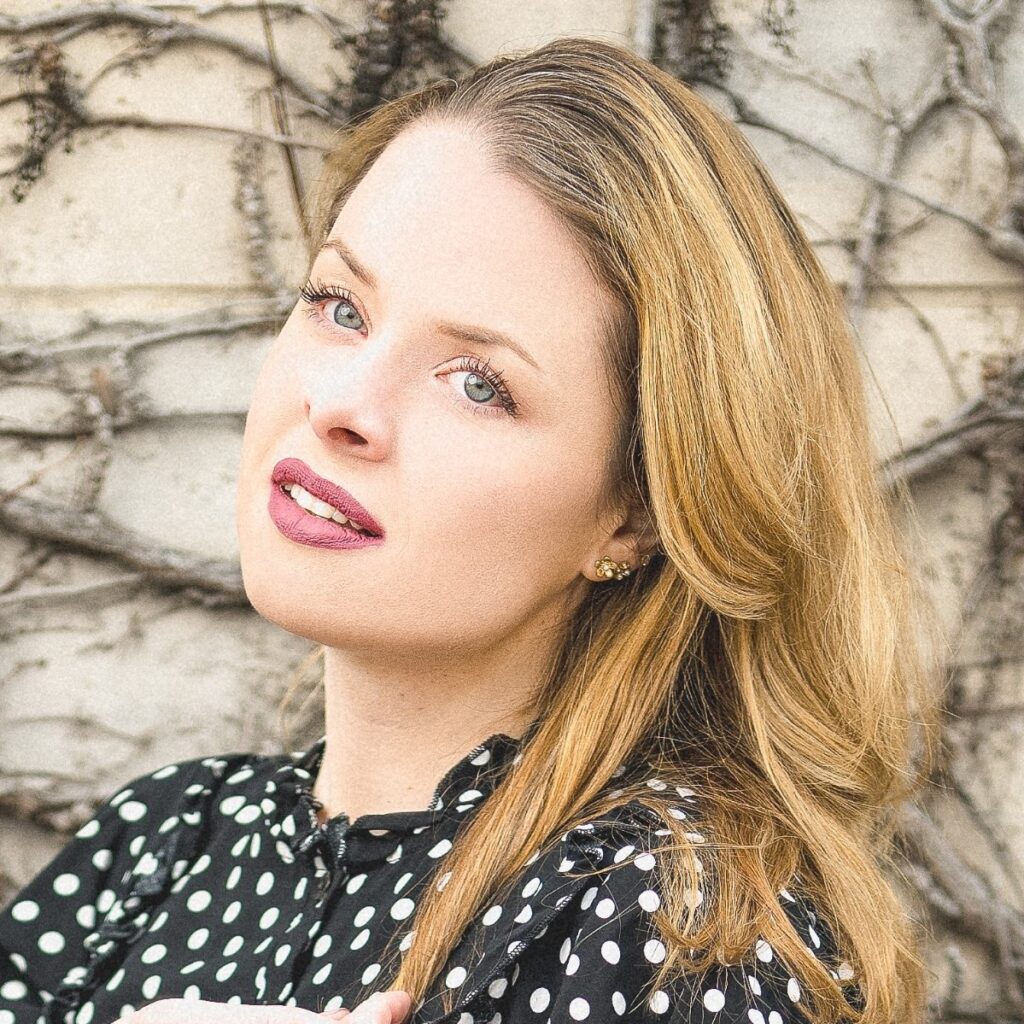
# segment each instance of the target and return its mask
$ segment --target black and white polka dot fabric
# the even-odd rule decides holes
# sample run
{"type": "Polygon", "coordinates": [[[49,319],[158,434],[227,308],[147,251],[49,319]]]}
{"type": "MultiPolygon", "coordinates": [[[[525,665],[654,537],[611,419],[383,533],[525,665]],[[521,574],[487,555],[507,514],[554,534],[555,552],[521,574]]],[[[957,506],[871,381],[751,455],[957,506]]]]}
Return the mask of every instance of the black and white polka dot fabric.
{"type": "MultiPolygon", "coordinates": [[[[408,948],[414,910],[427,884],[445,885],[444,860],[460,825],[474,813],[517,757],[521,741],[498,732],[468,753],[440,779],[429,810],[319,820],[312,790],[326,741],[290,755],[227,754],[178,762],[132,780],[104,803],[58,854],[0,913],[0,1024],[106,1024],[155,1000],[171,997],[233,1003],[294,1005],[316,1011],[352,1007],[386,983],[396,956],[408,948]]],[[[723,1024],[797,1024],[802,989],[762,939],[743,962],[656,991],[645,984],[666,953],[650,917],[659,904],[656,843],[666,824],[634,800],[565,834],[552,850],[535,854],[509,893],[481,912],[408,1022],[415,1024],[562,1024],[569,1021],[719,1022],[723,1024]],[[589,879],[581,872],[614,864],[612,871],[589,879]],[[454,997],[447,1014],[441,997],[454,997]]],[[[783,889],[779,899],[804,942],[839,977],[849,968],[836,954],[829,930],[806,901],[783,889]]],[[[698,822],[697,798],[681,788],[672,814],[698,822]]]]}

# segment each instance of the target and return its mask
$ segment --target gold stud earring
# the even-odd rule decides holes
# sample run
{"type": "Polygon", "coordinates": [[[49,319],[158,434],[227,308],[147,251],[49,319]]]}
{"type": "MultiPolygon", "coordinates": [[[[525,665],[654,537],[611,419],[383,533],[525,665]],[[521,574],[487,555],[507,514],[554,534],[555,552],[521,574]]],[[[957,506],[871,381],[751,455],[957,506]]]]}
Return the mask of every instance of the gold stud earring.
{"type": "Polygon", "coordinates": [[[603,556],[594,563],[596,572],[607,580],[613,578],[620,580],[630,575],[632,571],[626,561],[619,562],[612,559],[608,556],[603,556]]]}

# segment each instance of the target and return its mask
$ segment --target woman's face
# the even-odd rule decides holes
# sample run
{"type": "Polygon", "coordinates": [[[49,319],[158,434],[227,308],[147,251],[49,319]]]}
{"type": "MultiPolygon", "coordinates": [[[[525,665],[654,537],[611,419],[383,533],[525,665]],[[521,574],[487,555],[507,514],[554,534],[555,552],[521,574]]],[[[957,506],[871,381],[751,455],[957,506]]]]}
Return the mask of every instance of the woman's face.
{"type": "Polygon", "coordinates": [[[626,548],[606,543],[618,522],[598,522],[598,504],[616,421],[599,348],[600,319],[613,311],[566,232],[531,191],[488,168],[474,138],[458,127],[420,124],[390,143],[348,199],[310,271],[311,293],[299,300],[261,366],[246,423],[237,496],[237,523],[245,588],[256,611],[287,630],[331,647],[421,655],[486,648],[562,621],[601,554],[627,558],[626,548]],[[383,541],[349,547],[342,530],[296,506],[271,478],[282,459],[296,459],[353,496],[383,529],[383,541]],[[520,350],[456,336],[442,325],[464,324],[509,335],[520,350]],[[305,543],[321,533],[342,547],[305,543]]]}

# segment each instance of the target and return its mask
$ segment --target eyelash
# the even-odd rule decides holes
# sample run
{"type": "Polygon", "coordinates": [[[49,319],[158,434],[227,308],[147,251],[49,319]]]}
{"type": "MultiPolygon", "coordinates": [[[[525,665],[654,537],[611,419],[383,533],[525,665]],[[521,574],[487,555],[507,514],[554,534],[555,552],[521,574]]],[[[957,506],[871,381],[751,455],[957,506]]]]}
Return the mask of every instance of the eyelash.
{"type": "MultiPolygon", "coordinates": [[[[519,415],[519,406],[510,391],[500,370],[491,367],[489,360],[480,360],[477,356],[465,355],[459,358],[459,364],[450,372],[469,371],[481,377],[497,394],[501,402],[502,408],[467,402],[473,414],[488,415],[504,412],[514,418],[519,415]]],[[[299,291],[300,296],[311,308],[306,312],[315,322],[323,322],[333,328],[341,327],[324,316],[318,307],[328,300],[338,300],[350,304],[361,318],[365,319],[354,303],[351,292],[338,286],[310,280],[305,283],[299,291]]]]}

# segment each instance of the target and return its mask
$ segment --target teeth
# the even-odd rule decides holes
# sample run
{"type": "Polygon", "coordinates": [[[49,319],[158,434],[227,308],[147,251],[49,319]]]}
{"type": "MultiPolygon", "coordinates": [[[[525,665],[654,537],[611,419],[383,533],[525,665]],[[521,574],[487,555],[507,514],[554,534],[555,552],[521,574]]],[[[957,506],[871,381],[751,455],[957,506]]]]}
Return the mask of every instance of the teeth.
{"type": "Polygon", "coordinates": [[[349,519],[331,505],[315,497],[298,484],[286,483],[281,486],[295,502],[308,511],[322,518],[329,519],[365,534],[370,532],[349,519]]]}

